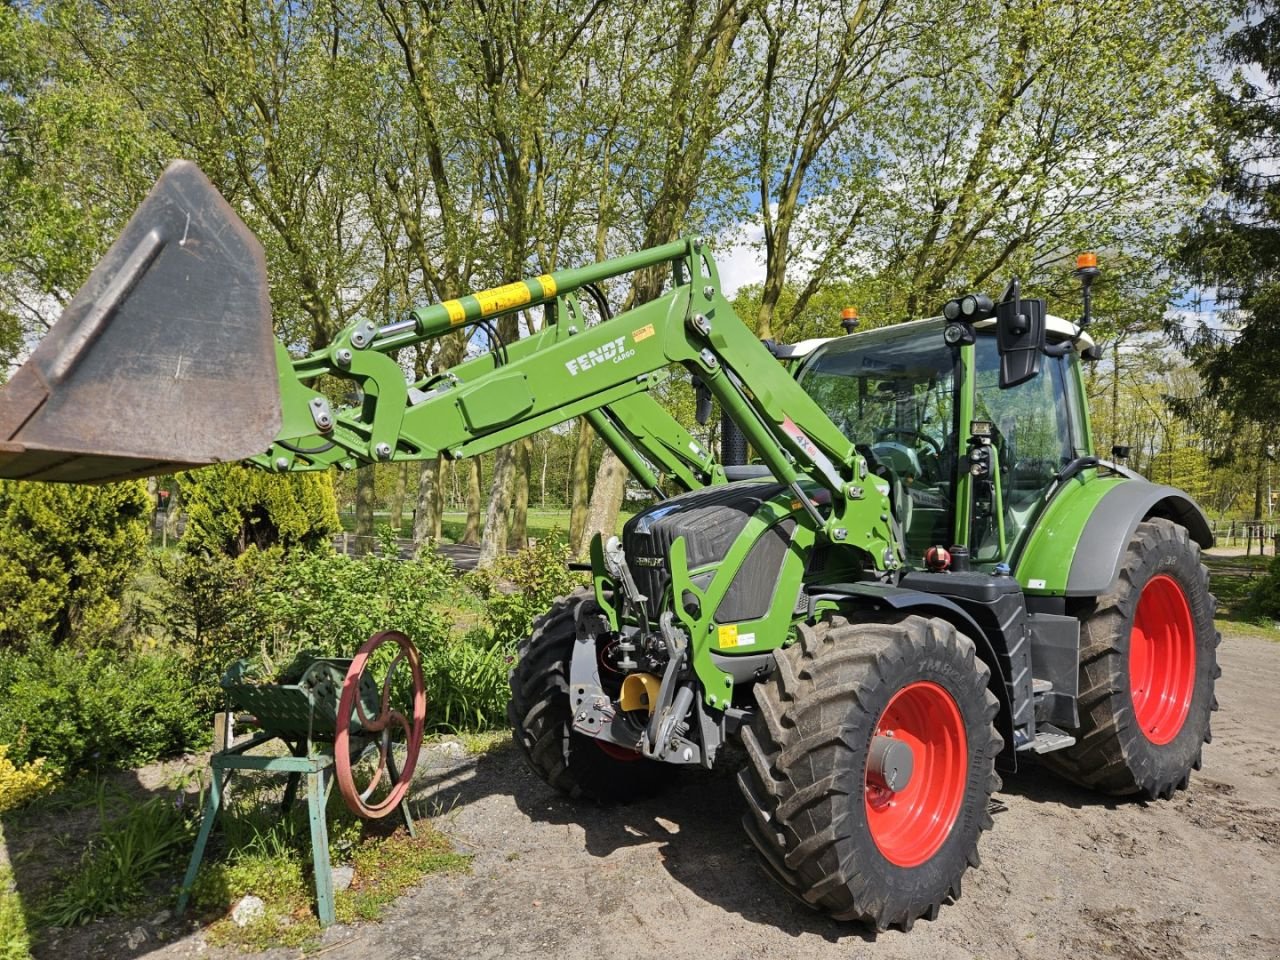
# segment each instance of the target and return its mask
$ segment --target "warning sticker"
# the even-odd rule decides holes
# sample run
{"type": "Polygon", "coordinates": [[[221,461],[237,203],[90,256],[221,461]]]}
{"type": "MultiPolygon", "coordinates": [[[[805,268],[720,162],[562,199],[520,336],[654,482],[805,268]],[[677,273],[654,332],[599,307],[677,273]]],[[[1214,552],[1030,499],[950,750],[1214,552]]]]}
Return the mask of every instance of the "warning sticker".
{"type": "Polygon", "coordinates": [[[719,626],[718,631],[718,648],[725,649],[752,645],[757,641],[754,632],[740,633],[736,624],[719,626]]]}
{"type": "Polygon", "coordinates": [[[634,343],[638,343],[654,335],[655,331],[653,324],[648,324],[632,332],[632,339],[634,343]]]}
{"type": "Polygon", "coordinates": [[[540,275],[537,279],[542,289],[544,298],[549,298],[555,296],[557,289],[557,285],[554,279],[551,275],[540,275]]]}
{"type": "Polygon", "coordinates": [[[465,309],[459,300],[455,299],[446,301],[442,305],[448,314],[451,325],[457,325],[465,320],[465,309]]]}
{"type": "Polygon", "coordinates": [[[477,293],[474,295],[480,306],[482,316],[487,316],[523,305],[531,301],[532,295],[528,287],[523,281],[520,281],[477,293]]]}

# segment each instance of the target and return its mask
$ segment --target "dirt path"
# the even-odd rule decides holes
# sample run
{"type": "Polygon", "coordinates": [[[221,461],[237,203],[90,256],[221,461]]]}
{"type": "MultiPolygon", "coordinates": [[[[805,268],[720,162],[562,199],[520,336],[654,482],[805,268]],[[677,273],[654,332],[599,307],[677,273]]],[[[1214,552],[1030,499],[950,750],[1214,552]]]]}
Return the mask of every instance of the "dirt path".
{"type": "MultiPolygon", "coordinates": [[[[997,798],[1007,806],[980,847],[984,866],[968,875],[963,896],[934,922],[917,924],[911,934],[871,932],[832,923],[787,899],[762,873],[738,826],[741,807],[729,773],[693,776],[659,800],[613,809],[570,805],[526,771],[514,748],[453,762],[434,753],[425,800],[439,810],[438,823],[475,861],[472,875],[434,877],[399,903],[386,923],[327,931],[325,960],[530,957],[711,958],[1121,958],[1140,960],[1280,957],[1280,753],[1274,739],[1280,727],[1280,643],[1234,635],[1222,643],[1221,712],[1215,716],[1214,739],[1191,789],[1169,802],[1112,804],[1032,769],[1008,778],[997,798]]],[[[194,937],[149,952],[144,948],[120,956],[217,956],[194,937]]]]}

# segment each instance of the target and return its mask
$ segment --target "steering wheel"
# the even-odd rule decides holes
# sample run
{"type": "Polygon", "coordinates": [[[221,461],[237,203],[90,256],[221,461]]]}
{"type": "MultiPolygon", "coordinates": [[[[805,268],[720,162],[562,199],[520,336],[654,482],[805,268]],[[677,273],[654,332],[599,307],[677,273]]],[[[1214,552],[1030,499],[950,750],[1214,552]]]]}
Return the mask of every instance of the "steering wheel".
{"type": "Polygon", "coordinates": [[[942,451],[940,443],[928,434],[918,430],[906,428],[889,427],[891,428],[876,428],[875,433],[875,440],[879,441],[891,436],[900,436],[912,438],[913,445],[917,445],[915,441],[923,441],[932,448],[936,456],[941,457],[942,451]]]}

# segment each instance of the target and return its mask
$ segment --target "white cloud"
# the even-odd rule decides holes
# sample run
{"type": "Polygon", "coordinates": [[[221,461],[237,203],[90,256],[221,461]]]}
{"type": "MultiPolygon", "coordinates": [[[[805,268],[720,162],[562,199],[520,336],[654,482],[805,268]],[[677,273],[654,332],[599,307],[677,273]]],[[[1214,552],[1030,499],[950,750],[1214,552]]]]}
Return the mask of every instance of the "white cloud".
{"type": "Polygon", "coordinates": [[[712,252],[719,272],[723,294],[731,300],[741,286],[763,282],[765,273],[763,249],[763,226],[756,220],[744,224],[729,233],[712,246],[712,252]]]}

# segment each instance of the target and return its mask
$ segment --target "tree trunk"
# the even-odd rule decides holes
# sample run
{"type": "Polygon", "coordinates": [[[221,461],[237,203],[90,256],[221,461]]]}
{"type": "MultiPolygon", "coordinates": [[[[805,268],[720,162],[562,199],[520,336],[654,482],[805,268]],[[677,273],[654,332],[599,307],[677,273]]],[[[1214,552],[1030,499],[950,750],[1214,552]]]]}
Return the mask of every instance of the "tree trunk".
{"type": "Polygon", "coordinates": [[[483,536],[481,540],[478,567],[485,567],[507,552],[508,540],[507,509],[511,502],[517,471],[516,444],[510,444],[498,450],[495,462],[493,480],[491,485],[483,536]]]}
{"type": "Polygon", "coordinates": [[[400,537],[402,533],[402,524],[404,508],[407,497],[409,463],[406,461],[396,466],[396,480],[391,502],[389,506],[390,518],[390,523],[396,537],[400,537]]]}
{"type": "Polygon", "coordinates": [[[607,450],[597,471],[587,519],[578,555],[585,553],[591,539],[597,531],[606,540],[615,533],[619,512],[623,499],[628,471],[621,461],[611,450],[607,450]]]}
{"type": "Polygon", "coordinates": [[[1263,508],[1266,488],[1267,466],[1267,445],[1264,439],[1259,447],[1255,483],[1254,511],[1251,518],[1260,520],[1264,517],[1263,508]]]}
{"type": "Polygon", "coordinates": [[[372,552],[374,532],[374,476],[372,464],[357,469],[356,480],[355,523],[355,553],[360,556],[372,552]]]}
{"type": "Polygon", "coordinates": [[[578,422],[580,427],[571,465],[571,494],[570,503],[569,542],[575,558],[584,556],[588,538],[584,536],[587,524],[590,491],[589,480],[589,465],[593,434],[590,424],[584,417],[578,422]]]}
{"type": "Polygon", "coordinates": [[[419,485],[415,505],[412,537],[420,544],[428,539],[438,538],[439,512],[439,493],[441,485],[441,458],[437,457],[422,462],[419,477],[419,485]]]}
{"type": "Polygon", "coordinates": [[[481,480],[480,460],[477,456],[467,460],[468,468],[466,494],[466,524],[462,543],[472,545],[478,544],[480,540],[481,480]]]}
{"type": "Polygon", "coordinates": [[[516,443],[517,473],[515,480],[510,542],[516,549],[524,549],[528,544],[528,513],[531,466],[532,440],[527,437],[516,443]]]}
{"type": "Polygon", "coordinates": [[[445,492],[450,479],[455,473],[452,463],[444,458],[438,458],[438,468],[436,476],[436,482],[430,505],[432,517],[431,524],[427,528],[431,537],[438,541],[442,539],[443,533],[442,529],[443,517],[446,507],[446,501],[445,492]]]}

